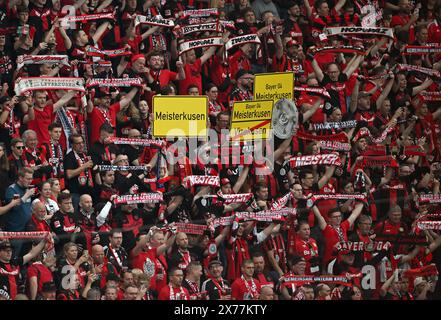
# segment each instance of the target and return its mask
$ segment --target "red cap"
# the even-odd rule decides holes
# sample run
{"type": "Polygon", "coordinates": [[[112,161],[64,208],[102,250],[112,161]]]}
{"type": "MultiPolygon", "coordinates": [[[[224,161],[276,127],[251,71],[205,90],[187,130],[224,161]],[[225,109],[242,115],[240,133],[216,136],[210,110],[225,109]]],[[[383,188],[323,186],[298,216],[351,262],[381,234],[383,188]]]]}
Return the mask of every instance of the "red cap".
{"type": "Polygon", "coordinates": [[[228,184],[230,184],[230,180],[227,178],[222,178],[221,181],[221,186],[228,184]]]}
{"type": "Polygon", "coordinates": [[[136,54],[132,56],[131,59],[131,63],[135,62],[136,60],[141,59],[141,58],[146,59],[144,55],[145,54],[136,54]]]}

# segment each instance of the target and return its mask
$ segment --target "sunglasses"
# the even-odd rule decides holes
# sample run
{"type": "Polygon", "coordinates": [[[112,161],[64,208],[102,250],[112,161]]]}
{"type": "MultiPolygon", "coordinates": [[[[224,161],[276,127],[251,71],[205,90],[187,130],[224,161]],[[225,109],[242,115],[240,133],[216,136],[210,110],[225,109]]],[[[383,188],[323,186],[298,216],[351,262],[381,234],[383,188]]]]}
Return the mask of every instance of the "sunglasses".
{"type": "Polygon", "coordinates": [[[19,149],[23,149],[26,147],[22,146],[15,146],[15,148],[21,150],[19,149]]]}

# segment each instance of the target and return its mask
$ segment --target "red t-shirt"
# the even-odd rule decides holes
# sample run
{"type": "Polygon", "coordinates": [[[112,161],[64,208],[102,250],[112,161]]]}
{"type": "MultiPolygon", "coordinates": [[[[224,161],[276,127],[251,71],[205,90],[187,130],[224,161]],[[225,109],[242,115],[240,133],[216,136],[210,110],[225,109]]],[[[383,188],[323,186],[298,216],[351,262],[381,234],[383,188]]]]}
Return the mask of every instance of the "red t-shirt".
{"type": "Polygon", "coordinates": [[[202,83],[201,70],[202,62],[200,58],[199,58],[192,64],[185,64],[184,67],[186,77],[185,79],[180,81],[179,84],[179,95],[188,95],[187,91],[189,86],[194,84],[198,86],[199,92],[200,94],[204,93],[202,91],[202,83]]]}
{"type": "Polygon", "coordinates": [[[293,255],[297,255],[301,256],[305,258],[306,264],[305,274],[312,274],[318,271],[315,267],[312,271],[311,266],[310,260],[314,257],[318,257],[318,247],[316,242],[313,238],[309,238],[308,241],[302,239],[296,236],[290,241],[289,246],[289,253],[293,255]]]}
{"type": "Polygon", "coordinates": [[[120,102],[111,105],[107,111],[103,108],[94,107],[90,115],[90,119],[92,124],[91,128],[90,137],[90,145],[93,145],[94,142],[99,140],[100,133],[99,133],[101,125],[105,123],[106,121],[110,123],[113,127],[116,127],[116,116],[119,111],[121,107],[120,102]]]}
{"type": "Polygon", "coordinates": [[[166,275],[167,267],[167,263],[164,256],[157,256],[157,248],[150,248],[148,251],[142,252],[135,256],[131,252],[130,256],[132,268],[137,268],[143,270],[143,272],[149,275],[152,279],[156,279],[156,281],[151,281],[150,288],[159,292],[167,283],[167,273],[166,275]],[[163,275],[162,279],[157,279],[158,273],[163,275]]]}
{"type": "Polygon", "coordinates": [[[48,127],[53,121],[55,117],[52,104],[50,104],[45,106],[42,110],[38,110],[38,109],[34,107],[35,119],[31,121],[29,121],[28,125],[28,129],[34,130],[36,132],[39,144],[40,145],[43,143],[50,143],[50,137],[48,127]]]}
{"type": "Polygon", "coordinates": [[[431,43],[441,43],[441,27],[437,22],[436,20],[428,25],[428,42],[431,43]]]}
{"type": "Polygon", "coordinates": [[[176,80],[178,74],[175,72],[171,71],[167,69],[163,69],[159,71],[159,73],[152,70],[150,70],[150,73],[152,77],[156,80],[159,80],[160,86],[161,88],[164,87],[170,83],[170,81],[172,81],[176,80]]]}
{"type": "MultiPolygon", "coordinates": [[[[334,257],[334,247],[338,242],[342,241],[342,239],[340,239],[339,234],[336,229],[332,227],[328,224],[324,230],[322,232],[326,242],[325,245],[325,250],[323,262],[326,264],[334,257]]],[[[342,236],[343,237],[343,241],[347,241],[347,232],[350,227],[349,221],[347,220],[346,220],[341,223],[340,228],[342,236]]]]}
{"type": "Polygon", "coordinates": [[[254,297],[256,294],[260,294],[261,287],[260,282],[256,279],[248,280],[246,285],[245,280],[241,279],[243,278],[237,278],[233,283],[231,287],[231,291],[232,293],[231,295],[233,299],[238,300],[250,300],[250,295],[254,297]],[[253,281],[255,285],[255,292],[253,292],[253,281]]]}
{"type": "Polygon", "coordinates": [[[159,294],[158,299],[158,300],[190,300],[190,296],[188,290],[185,288],[181,286],[180,288],[176,288],[168,286],[164,286],[166,287],[163,287],[159,294]],[[170,289],[174,290],[173,291],[172,299],[171,299],[170,294],[170,289]]]}
{"type": "Polygon", "coordinates": [[[28,281],[33,277],[37,277],[38,288],[36,292],[41,293],[43,284],[47,282],[51,282],[53,281],[53,277],[52,273],[43,263],[39,262],[35,262],[28,268],[27,275],[28,281]]]}

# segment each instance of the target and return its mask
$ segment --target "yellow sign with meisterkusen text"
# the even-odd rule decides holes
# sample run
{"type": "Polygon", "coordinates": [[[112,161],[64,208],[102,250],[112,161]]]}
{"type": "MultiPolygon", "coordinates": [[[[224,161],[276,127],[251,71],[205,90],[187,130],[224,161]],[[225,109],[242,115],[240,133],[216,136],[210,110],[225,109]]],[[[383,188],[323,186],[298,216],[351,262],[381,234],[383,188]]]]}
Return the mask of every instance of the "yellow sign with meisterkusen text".
{"type": "Polygon", "coordinates": [[[153,97],[153,137],[193,137],[206,136],[207,134],[208,106],[208,96],[160,96],[158,95],[153,97]]]}
{"type": "Polygon", "coordinates": [[[232,140],[238,140],[247,141],[257,139],[268,139],[271,127],[271,123],[273,106],[273,100],[262,100],[258,101],[247,101],[235,102],[233,106],[233,110],[231,119],[230,136],[232,140]]]}
{"type": "Polygon", "coordinates": [[[276,73],[256,74],[254,81],[254,100],[274,100],[274,103],[283,98],[293,100],[294,78],[294,72],[284,72],[282,73],[276,73]]]}

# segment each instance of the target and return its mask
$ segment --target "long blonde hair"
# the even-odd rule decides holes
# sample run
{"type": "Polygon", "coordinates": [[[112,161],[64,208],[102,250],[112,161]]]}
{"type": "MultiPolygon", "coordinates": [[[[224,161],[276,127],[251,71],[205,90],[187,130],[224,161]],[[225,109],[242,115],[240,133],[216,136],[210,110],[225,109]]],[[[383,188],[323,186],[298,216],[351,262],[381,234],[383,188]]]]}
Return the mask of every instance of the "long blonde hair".
{"type": "Polygon", "coordinates": [[[129,116],[132,120],[137,121],[141,121],[141,117],[139,109],[137,108],[133,102],[130,102],[128,106],[124,108],[121,109],[117,114],[117,119],[119,122],[123,122],[125,121],[124,118],[125,116],[129,116]]]}

